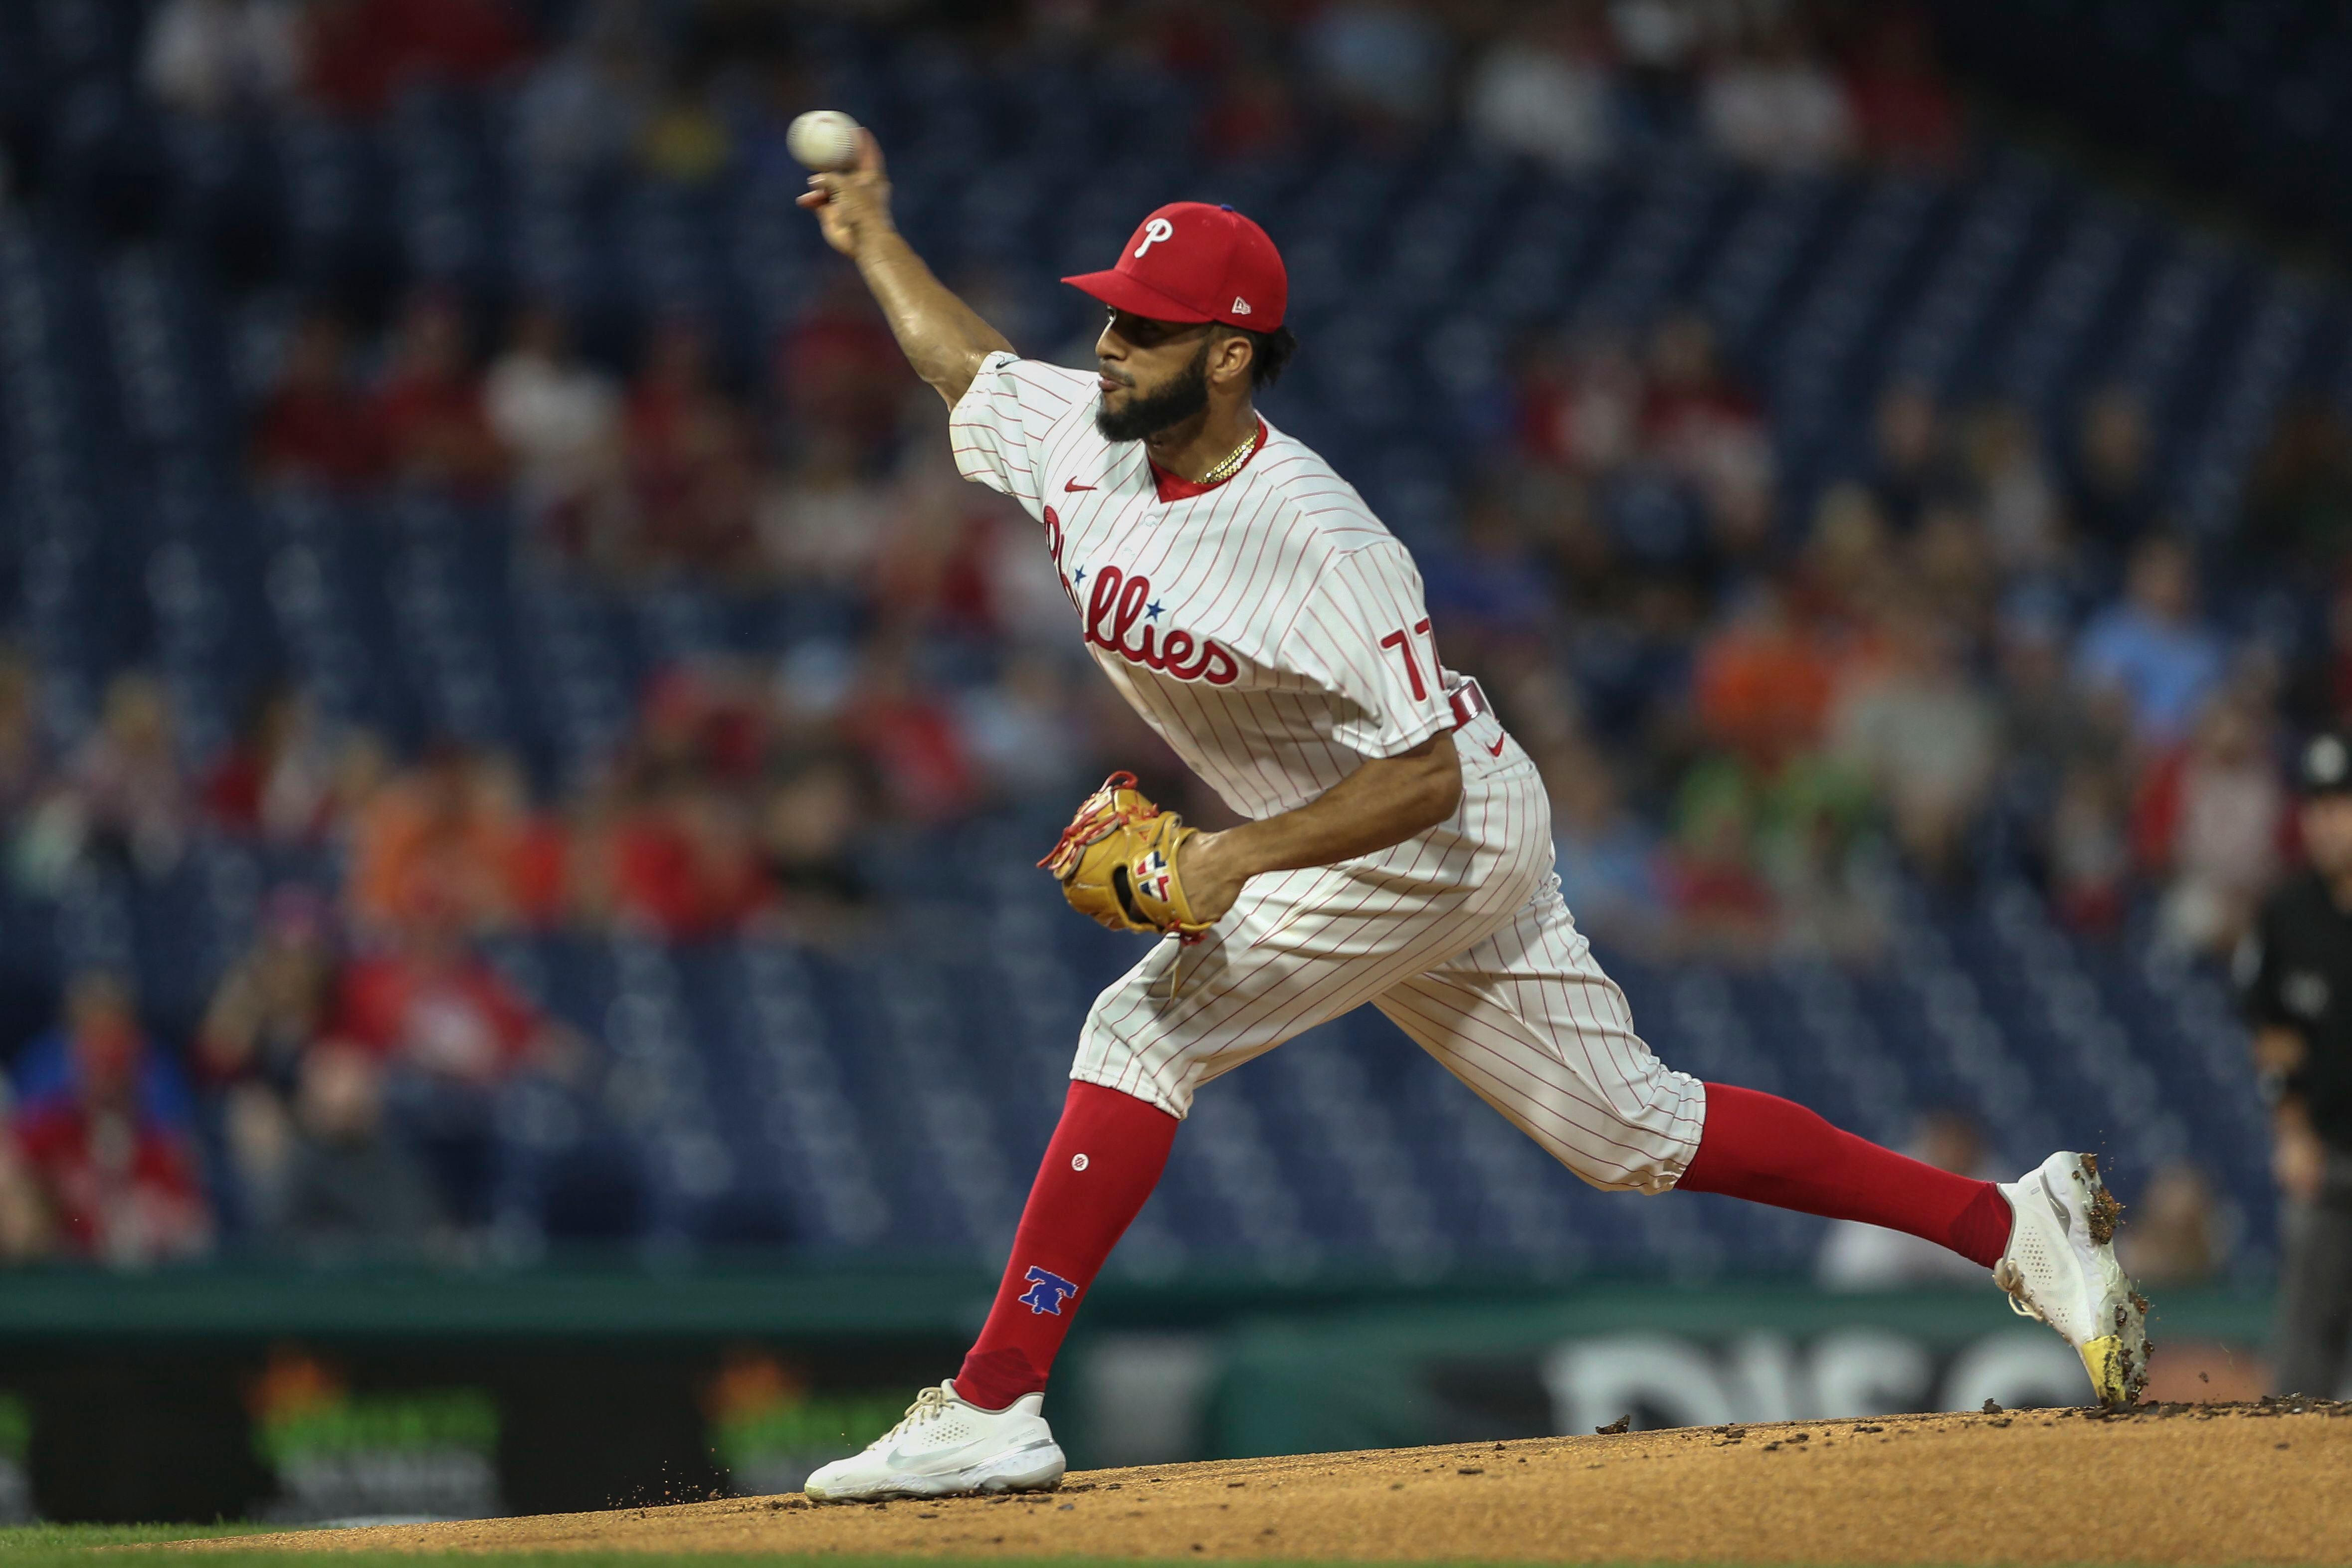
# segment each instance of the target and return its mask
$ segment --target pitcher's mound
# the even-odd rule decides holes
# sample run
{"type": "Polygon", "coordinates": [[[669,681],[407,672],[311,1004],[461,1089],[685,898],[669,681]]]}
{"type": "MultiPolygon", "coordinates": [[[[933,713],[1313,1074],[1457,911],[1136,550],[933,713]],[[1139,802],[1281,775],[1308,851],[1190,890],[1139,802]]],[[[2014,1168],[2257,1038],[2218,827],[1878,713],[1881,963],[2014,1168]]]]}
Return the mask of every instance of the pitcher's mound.
{"type": "Polygon", "coordinates": [[[2251,1405],[2156,1405],[2113,1417],[2076,1409],[1692,1429],[1103,1471],[1072,1476],[1058,1491],[1004,1498],[814,1507],[798,1496],[495,1521],[245,1538],[210,1545],[425,1551],[556,1550],[982,1555],[1743,1563],[2311,1563],[2346,1560],[2352,1500],[2352,1405],[2298,1400],[2251,1405]]]}

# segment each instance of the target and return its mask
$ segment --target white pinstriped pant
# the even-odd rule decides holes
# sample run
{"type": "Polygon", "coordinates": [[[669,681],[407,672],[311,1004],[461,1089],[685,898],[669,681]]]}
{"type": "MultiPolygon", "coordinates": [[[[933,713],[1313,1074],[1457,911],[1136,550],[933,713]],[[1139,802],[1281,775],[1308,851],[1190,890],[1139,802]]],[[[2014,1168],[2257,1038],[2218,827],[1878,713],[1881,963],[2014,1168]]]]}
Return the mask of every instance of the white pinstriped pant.
{"type": "Polygon", "coordinates": [[[1673,1187],[1696,1151],[1706,1106],[1702,1084],[1661,1064],[1634,1031],[1622,992],[1601,972],[1560,898],[1552,866],[1549,804],[1533,766],[1513,742],[1499,762],[1465,753],[1465,802],[1450,822],[1377,857],[1252,879],[1231,911],[1196,945],[1164,941],[1097,999],[1087,1018],[1071,1077],[1137,1096],[1181,1119],[1199,1087],[1314,1026],[1368,1003],[1376,1006],[1442,1065],[1579,1176],[1594,1186],[1658,1193],[1673,1187]],[[1169,965],[1181,966],[1171,998],[1169,965]]]}

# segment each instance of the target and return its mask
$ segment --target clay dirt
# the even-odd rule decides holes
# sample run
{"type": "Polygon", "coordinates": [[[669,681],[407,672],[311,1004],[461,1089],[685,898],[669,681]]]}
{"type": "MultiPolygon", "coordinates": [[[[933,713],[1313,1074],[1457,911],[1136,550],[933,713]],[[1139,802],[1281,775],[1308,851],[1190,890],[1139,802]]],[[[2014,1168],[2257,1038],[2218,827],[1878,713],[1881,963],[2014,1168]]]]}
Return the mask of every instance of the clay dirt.
{"type": "Polygon", "coordinates": [[[1055,1492],[994,1498],[814,1506],[799,1495],[486,1521],[253,1536],[175,1548],[494,1552],[596,1552],[1265,1560],[1888,1563],[2305,1563],[2352,1562],[2352,1404],[2267,1400],[2251,1405],[2159,1405],[2115,1415],[2081,1409],[1916,1415],[1559,1437],[1413,1449],[1224,1461],[1074,1474],[1055,1492]]]}

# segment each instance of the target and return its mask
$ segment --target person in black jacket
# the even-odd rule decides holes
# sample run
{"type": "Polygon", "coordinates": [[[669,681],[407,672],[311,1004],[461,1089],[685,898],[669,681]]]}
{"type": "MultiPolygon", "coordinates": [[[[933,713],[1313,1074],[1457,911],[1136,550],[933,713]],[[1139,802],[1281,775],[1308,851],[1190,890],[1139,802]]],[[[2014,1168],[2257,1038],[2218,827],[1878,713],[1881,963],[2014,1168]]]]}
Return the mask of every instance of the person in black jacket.
{"type": "Polygon", "coordinates": [[[352,1044],[330,1038],[310,1046],[301,1062],[297,1110],[297,1132],[288,1163],[276,1228],[281,1247],[310,1260],[330,1263],[413,1259],[446,1238],[446,1217],[428,1176],[415,1156],[391,1135],[383,1122],[382,1068],[369,1052],[352,1044]]]}
{"type": "Polygon", "coordinates": [[[2352,742],[2330,732],[2312,739],[2300,757],[2301,828],[2311,868],[2272,893],[2239,954],[2237,967],[2265,1093],[2273,1107],[2273,1170],[2283,1199],[2284,1263],[2274,1343],[2273,1384],[2278,1392],[2332,1397],[2346,1382],[2347,1337],[2352,1334],[2352,742]]]}

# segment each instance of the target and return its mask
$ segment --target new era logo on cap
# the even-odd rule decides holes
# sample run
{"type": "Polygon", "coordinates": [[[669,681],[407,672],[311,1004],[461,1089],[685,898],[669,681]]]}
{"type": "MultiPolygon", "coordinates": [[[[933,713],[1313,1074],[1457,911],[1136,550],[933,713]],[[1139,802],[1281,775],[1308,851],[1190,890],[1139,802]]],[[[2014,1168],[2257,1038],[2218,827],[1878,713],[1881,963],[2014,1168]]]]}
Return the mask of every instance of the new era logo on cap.
{"type": "Polygon", "coordinates": [[[1062,279],[1117,310],[1156,320],[1182,323],[1214,321],[1270,332],[1282,324],[1287,292],[1286,273],[1277,249],[1261,227],[1230,207],[1189,202],[1168,205],[1149,215],[1130,237],[1113,269],[1062,279]]]}

